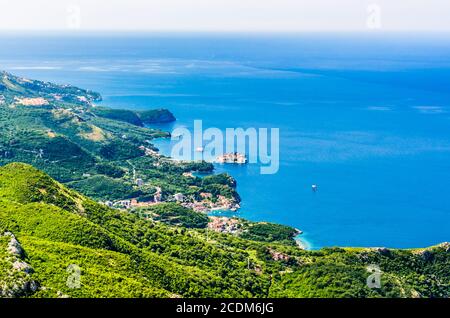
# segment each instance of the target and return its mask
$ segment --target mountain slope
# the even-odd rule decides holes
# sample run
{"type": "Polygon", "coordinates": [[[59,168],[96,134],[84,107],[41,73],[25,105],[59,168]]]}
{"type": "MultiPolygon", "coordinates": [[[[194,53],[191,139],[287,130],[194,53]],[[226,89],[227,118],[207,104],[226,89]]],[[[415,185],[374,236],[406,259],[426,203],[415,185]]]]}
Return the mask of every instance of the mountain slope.
{"type": "Polygon", "coordinates": [[[38,170],[28,165],[15,163],[0,168],[0,233],[13,233],[23,249],[22,260],[32,268],[29,274],[17,269],[11,276],[11,261],[5,248],[8,240],[0,237],[0,286],[10,286],[12,281],[21,282],[24,287],[7,296],[60,297],[266,297],[449,297],[450,245],[446,245],[416,250],[361,249],[326,249],[319,251],[304,251],[288,244],[253,241],[229,234],[207,233],[202,229],[191,229],[163,224],[152,219],[105,207],[65,187],[38,170]],[[365,282],[370,273],[366,270],[369,264],[378,264],[383,272],[381,289],[369,289],[365,282]],[[80,269],[80,288],[70,288],[67,283],[73,273],[71,269],[72,263],[80,269]]]}
{"type": "MultiPolygon", "coordinates": [[[[27,165],[21,164],[11,164],[0,169],[0,191],[2,199],[0,205],[0,225],[1,231],[13,231],[21,241],[23,236],[26,242],[31,242],[30,250],[36,248],[33,243],[39,243],[43,240],[48,244],[58,245],[61,250],[66,246],[59,243],[64,243],[96,250],[114,251],[126,255],[133,261],[135,268],[129,275],[143,275],[152,284],[156,287],[189,296],[212,296],[226,293],[237,296],[252,295],[244,290],[234,290],[222,283],[220,277],[198,268],[176,262],[165,255],[158,255],[149,248],[141,248],[137,246],[151,243],[138,238],[142,233],[169,236],[173,230],[162,228],[163,234],[159,234],[159,229],[151,231],[154,226],[148,222],[143,221],[139,223],[137,219],[127,213],[111,210],[92,201],[64,187],[39,171],[27,165]],[[72,208],[76,206],[81,207],[82,213],[78,210],[72,208]],[[65,207],[73,211],[69,211],[62,209],[65,207]],[[124,234],[124,238],[117,235],[124,234]]],[[[66,268],[59,265],[54,268],[65,271],[66,268]]],[[[31,255],[25,242],[24,247],[31,258],[31,255]]],[[[62,255],[66,253],[61,251],[62,255]]]]}

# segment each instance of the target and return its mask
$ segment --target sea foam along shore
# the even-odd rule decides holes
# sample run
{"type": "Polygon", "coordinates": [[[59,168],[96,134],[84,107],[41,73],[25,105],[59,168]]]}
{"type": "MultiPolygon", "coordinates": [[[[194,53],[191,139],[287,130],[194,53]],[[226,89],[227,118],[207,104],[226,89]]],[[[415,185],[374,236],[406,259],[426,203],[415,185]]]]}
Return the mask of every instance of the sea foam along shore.
{"type": "Polygon", "coordinates": [[[297,234],[294,238],[295,241],[298,247],[304,250],[308,250],[312,249],[312,244],[303,237],[304,233],[304,232],[298,229],[295,230],[297,230],[297,234]]]}

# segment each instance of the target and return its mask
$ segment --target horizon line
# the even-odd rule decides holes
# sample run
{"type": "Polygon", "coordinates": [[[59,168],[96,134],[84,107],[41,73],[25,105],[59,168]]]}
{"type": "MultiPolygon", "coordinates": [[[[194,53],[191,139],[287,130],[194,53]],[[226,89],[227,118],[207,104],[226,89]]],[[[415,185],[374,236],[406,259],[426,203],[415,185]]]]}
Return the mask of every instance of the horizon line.
{"type": "Polygon", "coordinates": [[[300,34],[355,34],[379,35],[400,34],[409,34],[413,33],[422,34],[450,34],[450,30],[427,30],[421,29],[399,30],[368,29],[364,30],[281,30],[179,30],[173,29],[162,30],[150,29],[146,30],[118,29],[106,29],[104,30],[94,29],[15,29],[0,29],[0,34],[19,34],[21,33],[36,34],[40,33],[45,34],[65,34],[69,35],[102,34],[293,34],[291,35],[300,34]]]}

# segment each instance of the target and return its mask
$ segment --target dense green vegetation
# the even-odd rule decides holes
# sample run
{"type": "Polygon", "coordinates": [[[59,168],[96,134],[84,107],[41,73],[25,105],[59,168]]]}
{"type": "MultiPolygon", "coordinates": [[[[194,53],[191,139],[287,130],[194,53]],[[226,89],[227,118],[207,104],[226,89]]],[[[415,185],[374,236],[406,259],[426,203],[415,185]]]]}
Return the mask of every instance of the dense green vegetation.
{"type": "Polygon", "coordinates": [[[166,109],[157,109],[155,110],[151,110],[141,111],[137,112],[138,115],[143,124],[161,123],[165,123],[175,121],[175,118],[171,112],[166,109]]]}
{"type": "Polygon", "coordinates": [[[86,195],[92,198],[100,200],[104,198],[107,198],[111,200],[116,200],[134,198],[143,195],[141,190],[134,188],[132,184],[126,183],[116,179],[100,175],[92,177],[77,181],[72,182],[67,184],[72,188],[81,191],[86,195]]]}
{"type": "Polygon", "coordinates": [[[188,228],[205,228],[208,223],[208,218],[205,214],[196,212],[192,210],[175,203],[162,203],[140,210],[139,213],[145,214],[148,218],[149,216],[155,221],[159,221],[164,223],[170,225],[180,226],[188,228]]]}
{"type": "Polygon", "coordinates": [[[139,116],[134,112],[130,110],[117,109],[113,109],[104,107],[96,107],[92,109],[92,113],[100,117],[102,117],[115,120],[127,122],[127,123],[138,126],[143,126],[143,124],[139,116]]]}
{"type": "MultiPolygon", "coordinates": [[[[29,296],[36,297],[166,297],[177,295],[189,297],[412,297],[449,297],[450,269],[449,265],[450,245],[414,250],[354,249],[326,249],[318,251],[304,251],[289,243],[262,242],[228,234],[222,234],[200,228],[191,228],[200,218],[190,218],[186,208],[177,208],[175,202],[154,207],[155,220],[151,213],[133,214],[108,208],[66,188],[38,170],[23,164],[11,164],[0,169],[0,234],[9,231],[14,233],[25,251],[25,261],[34,269],[30,276],[40,287],[29,296]],[[369,264],[378,264],[382,272],[382,289],[371,289],[366,286],[369,264]],[[67,269],[70,264],[75,264],[81,268],[81,287],[73,290],[65,284],[69,274],[67,269]],[[179,217],[187,223],[162,222],[162,215],[179,217]],[[275,257],[276,252],[284,258],[275,257]]],[[[11,265],[0,255],[0,280],[5,280],[5,273],[11,265]]],[[[4,242],[0,239],[0,253],[4,253],[4,242]]],[[[257,232],[275,230],[262,226],[257,232]]]]}
{"type": "Polygon", "coordinates": [[[123,109],[114,109],[103,107],[96,107],[91,110],[94,115],[104,118],[111,119],[128,123],[134,125],[143,127],[145,124],[166,123],[171,122],[177,120],[174,116],[169,110],[165,109],[159,109],[140,111],[135,111],[123,109]]]}
{"type": "Polygon", "coordinates": [[[98,164],[96,165],[96,169],[98,173],[112,178],[121,178],[125,175],[126,171],[123,169],[119,167],[106,163],[101,163],[103,164],[98,164]]]}
{"type": "Polygon", "coordinates": [[[248,239],[266,242],[271,242],[275,241],[284,242],[287,244],[293,244],[293,238],[298,234],[297,230],[291,227],[283,225],[270,223],[255,223],[257,224],[250,225],[245,232],[241,234],[241,237],[248,239]]]}

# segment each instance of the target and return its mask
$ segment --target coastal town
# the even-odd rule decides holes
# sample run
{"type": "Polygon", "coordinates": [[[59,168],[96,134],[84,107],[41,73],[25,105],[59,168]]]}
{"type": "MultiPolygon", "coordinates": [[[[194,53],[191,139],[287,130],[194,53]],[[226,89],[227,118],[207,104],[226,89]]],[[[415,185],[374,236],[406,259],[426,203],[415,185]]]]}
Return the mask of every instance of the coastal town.
{"type": "Polygon", "coordinates": [[[201,193],[202,200],[199,201],[192,198],[192,196],[187,196],[181,193],[177,193],[168,197],[167,200],[162,200],[161,189],[157,187],[157,191],[151,201],[140,201],[136,198],[113,201],[103,201],[99,202],[107,206],[119,209],[126,209],[146,207],[165,202],[176,202],[185,207],[190,208],[197,212],[207,213],[211,211],[220,210],[226,210],[235,211],[241,207],[233,200],[220,195],[217,196],[217,200],[213,202],[211,193],[201,193]]]}
{"type": "MultiPolygon", "coordinates": [[[[168,195],[163,195],[163,190],[160,186],[155,186],[150,183],[145,182],[143,178],[138,177],[134,166],[129,160],[128,162],[132,168],[132,181],[134,186],[140,189],[144,188],[154,188],[155,191],[151,200],[139,200],[139,198],[131,198],[116,200],[98,201],[111,208],[124,209],[124,210],[148,207],[166,202],[176,202],[185,207],[201,213],[208,213],[212,211],[237,211],[240,207],[239,202],[234,198],[230,198],[219,194],[214,196],[211,192],[200,192],[198,199],[193,195],[188,195],[180,192],[168,195]]],[[[175,159],[163,156],[156,150],[144,145],[140,145],[138,149],[143,152],[145,156],[157,159],[153,164],[154,167],[158,167],[165,162],[183,163],[175,159]]],[[[221,156],[217,157],[217,162],[223,163],[240,164],[245,164],[247,161],[245,154],[236,153],[228,153],[221,156]]],[[[187,172],[183,172],[182,176],[186,178],[196,178],[192,171],[187,172]]],[[[151,145],[151,141],[145,139],[145,142],[151,145]]],[[[89,174],[84,176],[90,177],[89,174]]]]}
{"type": "Polygon", "coordinates": [[[209,217],[210,221],[208,224],[208,229],[215,231],[215,232],[233,234],[238,234],[243,231],[242,230],[242,222],[235,218],[223,217],[211,216],[209,217]]]}
{"type": "MultiPolygon", "coordinates": [[[[136,208],[144,208],[166,202],[176,202],[185,207],[190,208],[196,212],[207,213],[213,211],[223,210],[236,211],[240,208],[240,205],[234,200],[218,194],[215,201],[213,198],[212,193],[200,192],[201,200],[195,200],[192,196],[188,196],[182,193],[177,193],[173,195],[169,195],[165,201],[162,197],[162,189],[156,186],[156,191],[153,196],[153,200],[147,201],[139,201],[137,198],[125,199],[114,201],[101,201],[99,202],[109,207],[126,210],[136,208]]],[[[143,182],[142,179],[138,179],[139,183],[143,182]]]]}
{"type": "MultiPolygon", "coordinates": [[[[140,201],[139,198],[122,199],[114,201],[108,200],[99,202],[109,207],[126,210],[128,209],[143,208],[166,202],[176,202],[185,207],[194,210],[195,212],[208,213],[208,212],[221,210],[236,211],[241,207],[235,198],[229,198],[219,194],[214,197],[212,193],[206,192],[200,192],[200,200],[193,195],[187,195],[180,192],[169,195],[163,195],[163,188],[147,183],[141,178],[137,177],[136,169],[133,166],[132,178],[134,186],[140,189],[145,188],[154,188],[155,191],[151,200],[140,201]]],[[[138,149],[144,152],[146,156],[159,159],[152,165],[157,167],[166,160],[171,161],[170,158],[162,158],[160,153],[148,147],[141,145],[138,149]]],[[[182,176],[186,178],[195,178],[193,172],[182,172],[182,176]]],[[[86,175],[85,176],[90,177],[90,175],[86,175]]]]}

